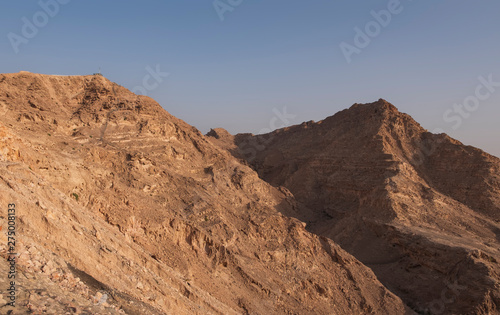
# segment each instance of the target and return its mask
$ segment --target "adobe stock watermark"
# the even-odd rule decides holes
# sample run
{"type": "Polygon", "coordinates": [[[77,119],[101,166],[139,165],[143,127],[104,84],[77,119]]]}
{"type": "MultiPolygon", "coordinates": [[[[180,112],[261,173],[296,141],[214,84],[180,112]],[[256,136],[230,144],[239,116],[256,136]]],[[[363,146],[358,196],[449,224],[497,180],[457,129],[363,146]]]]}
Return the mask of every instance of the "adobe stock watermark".
{"type": "Polygon", "coordinates": [[[132,90],[133,93],[146,96],[148,92],[152,91],[157,88],[158,88],[160,84],[164,81],[164,78],[168,77],[170,74],[166,72],[161,72],[159,63],[157,64],[154,69],[149,65],[145,67],[147,74],[143,77],[142,81],[142,85],[135,86],[132,90]]]}
{"type": "Polygon", "coordinates": [[[443,117],[444,122],[449,123],[454,123],[452,127],[453,131],[457,129],[462,125],[463,121],[471,116],[471,114],[479,109],[482,101],[485,101],[490,98],[492,94],[496,92],[496,88],[500,88],[500,81],[495,82],[493,78],[493,74],[490,74],[486,79],[483,75],[478,77],[479,83],[475,89],[474,94],[466,97],[461,104],[454,104],[453,109],[449,109],[444,112],[443,117]]]}
{"type": "MultiPolygon", "coordinates": [[[[462,102],[458,104],[456,103],[449,109],[444,112],[442,117],[444,123],[453,124],[450,129],[457,130],[463,124],[464,120],[470,118],[472,113],[477,111],[481,107],[481,103],[489,99],[500,87],[500,81],[494,81],[493,74],[489,74],[487,77],[481,76],[478,77],[479,84],[474,88],[474,93],[464,98],[462,102]]],[[[422,142],[418,144],[419,151],[413,158],[412,162],[417,165],[422,165],[426,157],[434,153],[438,145],[445,139],[440,139],[431,142],[428,146],[422,142]]],[[[437,134],[445,133],[444,128],[436,128],[431,132],[437,134]]]]}
{"type": "Polygon", "coordinates": [[[453,283],[445,283],[446,287],[442,290],[440,298],[433,301],[429,305],[429,310],[434,314],[442,314],[446,309],[446,304],[450,304],[455,302],[459,296],[461,291],[467,289],[467,287],[458,284],[457,280],[453,283]]]}
{"type": "MultiPolygon", "coordinates": [[[[370,13],[373,19],[365,24],[364,28],[357,27],[353,28],[355,33],[352,44],[348,43],[344,41],[339,44],[340,48],[348,64],[352,63],[352,56],[355,54],[359,55],[363,49],[367,48],[373,39],[381,34],[382,30],[390,24],[393,18],[393,16],[398,15],[404,10],[404,6],[402,5],[400,0],[388,0],[387,8],[379,11],[372,10],[370,13]]],[[[411,2],[413,0],[407,0],[411,2]]]]}
{"type": "Polygon", "coordinates": [[[234,11],[236,7],[240,6],[243,2],[243,0],[214,0],[213,2],[213,6],[221,22],[225,19],[224,15],[228,12],[230,12],[234,11]]]}
{"type": "Polygon", "coordinates": [[[30,39],[33,39],[39,32],[39,30],[45,27],[49,23],[50,19],[55,17],[60,11],[60,7],[69,3],[72,0],[41,0],[37,2],[41,9],[33,14],[31,19],[25,16],[21,17],[22,24],[20,34],[12,32],[7,33],[7,37],[15,53],[18,54],[20,50],[20,46],[28,44],[30,39]]]}
{"type": "Polygon", "coordinates": [[[18,254],[16,251],[16,232],[17,228],[16,217],[16,205],[12,203],[8,205],[8,229],[7,233],[8,237],[7,250],[8,273],[6,276],[10,281],[7,282],[9,288],[4,288],[7,292],[9,302],[5,305],[7,305],[14,307],[16,306],[16,300],[17,290],[16,279],[17,271],[16,267],[18,254]]]}
{"type": "Polygon", "coordinates": [[[285,105],[280,112],[277,108],[273,108],[274,116],[270,119],[269,124],[269,128],[264,128],[260,130],[258,136],[252,137],[248,140],[238,144],[238,148],[239,152],[243,155],[248,162],[252,162],[256,157],[257,153],[266,149],[266,148],[274,138],[272,131],[277,129],[286,127],[290,125],[294,119],[295,119],[296,115],[287,113],[287,108],[285,105]],[[277,125],[278,121],[282,125],[277,125]]]}

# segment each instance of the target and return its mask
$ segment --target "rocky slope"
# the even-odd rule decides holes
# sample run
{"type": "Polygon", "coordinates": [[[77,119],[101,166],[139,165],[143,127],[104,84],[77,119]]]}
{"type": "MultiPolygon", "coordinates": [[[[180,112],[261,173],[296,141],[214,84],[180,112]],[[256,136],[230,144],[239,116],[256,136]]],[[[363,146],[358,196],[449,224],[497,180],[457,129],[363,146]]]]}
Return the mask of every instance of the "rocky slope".
{"type": "Polygon", "coordinates": [[[394,106],[383,100],[369,104],[357,104],[319,122],[308,122],[262,135],[240,134],[233,137],[221,129],[211,130],[212,141],[231,152],[234,156],[244,159],[259,173],[260,177],[277,187],[283,186],[290,190],[298,202],[298,213],[286,213],[307,223],[307,230],[333,240],[373,270],[382,283],[419,313],[444,314],[500,314],[500,160],[474,147],[466,146],[444,134],[432,134],[426,131],[408,115],[400,113],[394,106]]]}
{"type": "Polygon", "coordinates": [[[204,314],[396,314],[412,313],[402,301],[379,282],[372,271],[329,239],[308,232],[301,221],[288,216],[301,217],[300,206],[288,189],[274,187],[260,179],[254,171],[229,153],[213,144],[195,128],[169,114],[150,98],[136,95],[101,76],[54,76],[20,73],[0,75],[0,201],[1,209],[0,272],[7,273],[6,257],[7,205],[15,202],[16,208],[18,262],[17,267],[18,303],[15,309],[2,307],[20,314],[28,311],[53,313],[204,314]]]}

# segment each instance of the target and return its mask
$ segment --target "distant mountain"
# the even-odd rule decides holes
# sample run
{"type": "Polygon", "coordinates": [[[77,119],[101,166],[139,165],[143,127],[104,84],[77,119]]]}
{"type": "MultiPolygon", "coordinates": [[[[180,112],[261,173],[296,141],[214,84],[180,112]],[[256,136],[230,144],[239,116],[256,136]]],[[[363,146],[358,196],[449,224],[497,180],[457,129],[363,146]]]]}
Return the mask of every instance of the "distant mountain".
{"type": "MultiPolygon", "coordinates": [[[[258,177],[257,173],[227,151],[215,145],[195,128],[172,116],[151,98],[136,95],[101,76],[54,76],[21,73],[0,75],[0,201],[1,207],[0,272],[7,274],[7,205],[15,202],[17,229],[17,311],[59,314],[83,312],[101,314],[396,314],[413,313],[398,297],[380,283],[372,271],[338,246],[332,239],[340,242],[367,263],[377,262],[381,256],[362,249],[363,242],[371,235],[379,250],[400,255],[413,262],[412,246],[416,247],[414,255],[435,254],[437,241],[429,240],[426,253],[403,228],[416,229],[409,223],[416,221],[423,227],[425,215],[411,203],[396,209],[390,198],[408,198],[405,192],[388,191],[386,187],[407,188],[389,182],[386,172],[398,173],[397,162],[382,154],[383,139],[358,139],[373,146],[358,148],[347,140],[349,131],[320,127],[325,132],[344,134],[347,147],[330,157],[335,145],[329,135],[313,140],[324,146],[323,150],[297,138],[290,152],[276,142],[275,151],[261,151],[257,159],[259,171],[274,184],[284,182],[307,207],[303,207],[287,189],[272,186],[258,177]],[[310,231],[324,230],[323,237],[307,231],[304,223],[291,216],[313,221],[310,231]],[[371,228],[348,238],[348,233],[364,226],[371,228]],[[345,220],[346,230],[339,233],[338,220],[345,220]],[[305,150],[325,151],[321,156],[305,150]],[[390,237],[400,243],[393,249],[390,237]],[[355,158],[356,152],[367,154],[355,158]]],[[[475,242],[492,242],[481,246],[481,251],[466,250],[464,245],[442,246],[442,250],[453,254],[440,268],[447,273],[448,263],[461,258],[459,282],[470,276],[468,301],[475,307],[489,307],[481,300],[497,278],[486,273],[494,270],[495,245],[493,211],[489,206],[499,199],[480,197],[482,189],[498,182],[489,182],[465,194],[462,187],[439,193],[429,187],[429,196],[445,209],[441,220],[427,227],[443,225],[462,233],[462,218],[467,218],[470,248],[480,248],[475,242]],[[447,196],[453,193],[459,194],[464,204],[447,196]],[[450,202],[457,204],[457,210],[447,209],[450,202]],[[444,214],[455,215],[451,224],[444,214]],[[483,235],[476,235],[481,227],[483,235]]],[[[431,277],[443,261],[439,253],[426,259],[427,268],[431,277]]],[[[278,132],[275,140],[292,132],[308,138],[305,125],[278,132]]],[[[493,168],[497,160],[468,148],[477,160],[491,159],[493,168]]],[[[438,156],[429,162],[444,174],[448,174],[438,156]]],[[[0,287],[8,288],[8,278],[1,276],[0,287]]],[[[424,185],[415,182],[411,189],[423,189],[424,185]]],[[[492,291],[490,302],[497,303],[496,293],[492,291]]],[[[455,236],[457,242],[464,239],[464,234],[455,236]]],[[[438,237],[449,234],[435,230],[438,237]]],[[[479,166],[471,165],[468,169],[477,171],[479,166]]],[[[424,281],[417,279],[413,285],[421,285],[424,281]]],[[[398,259],[393,266],[404,266],[398,259]]],[[[386,284],[390,283],[375,269],[386,284]]],[[[429,285],[442,285],[433,280],[429,285]]],[[[436,173],[436,181],[443,176],[436,173]]]]}
{"type": "Polygon", "coordinates": [[[430,134],[408,115],[401,113],[391,104],[382,99],[371,104],[357,104],[319,122],[307,122],[262,135],[242,134],[231,136],[222,129],[214,129],[208,134],[214,143],[228,150],[235,156],[246,161],[258,172],[260,177],[276,187],[285,187],[296,197],[298,211],[287,213],[307,223],[306,230],[334,241],[372,269],[383,284],[419,313],[446,314],[499,314],[500,308],[500,160],[474,147],[466,146],[444,134],[430,134]]]}

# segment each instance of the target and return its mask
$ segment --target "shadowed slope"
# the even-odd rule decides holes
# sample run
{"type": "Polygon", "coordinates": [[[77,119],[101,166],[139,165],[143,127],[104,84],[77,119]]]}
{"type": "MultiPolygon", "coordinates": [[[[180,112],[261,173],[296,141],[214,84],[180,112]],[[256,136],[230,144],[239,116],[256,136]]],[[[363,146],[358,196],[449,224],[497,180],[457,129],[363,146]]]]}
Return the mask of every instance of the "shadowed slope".
{"type": "Polygon", "coordinates": [[[308,223],[308,230],[331,239],[372,268],[383,283],[416,310],[451,313],[497,313],[500,305],[500,269],[498,263],[500,259],[500,160],[476,148],[465,146],[443,134],[437,135],[429,133],[409,116],[401,113],[392,105],[383,100],[369,104],[358,104],[316,123],[310,122],[277,130],[269,134],[261,135],[240,134],[226,140],[225,146],[236,156],[247,160],[263,179],[275,186],[283,186],[290,190],[299,202],[299,214],[289,213],[308,223]],[[461,290],[454,288],[451,284],[456,284],[461,290]],[[449,298],[443,300],[443,294],[449,298]]]}

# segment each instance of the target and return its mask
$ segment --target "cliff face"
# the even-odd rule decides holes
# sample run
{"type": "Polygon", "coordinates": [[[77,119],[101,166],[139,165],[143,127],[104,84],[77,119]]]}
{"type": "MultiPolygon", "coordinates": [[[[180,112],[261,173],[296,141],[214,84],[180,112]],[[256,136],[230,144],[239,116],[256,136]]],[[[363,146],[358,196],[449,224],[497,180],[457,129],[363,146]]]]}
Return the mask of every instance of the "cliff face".
{"type": "Polygon", "coordinates": [[[500,160],[478,149],[464,145],[443,134],[437,135],[429,133],[409,116],[401,113],[392,105],[383,100],[369,104],[358,104],[316,123],[310,122],[282,129],[263,135],[240,134],[233,137],[226,136],[213,141],[249,163],[258,172],[260,177],[276,187],[284,186],[296,197],[298,212],[289,214],[307,223],[307,230],[333,240],[373,270],[382,283],[414,309],[421,312],[460,314],[491,314],[500,312],[500,160]]]}
{"type": "MultiPolygon", "coordinates": [[[[6,254],[7,203],[15,203],[17,212],[18,290],[18,312],[47,310],[56,313],[82,310],[97,313],[159,314],[163,313],[188,314],[282,313],[349,314],[357,313],[404,314],[408,310],[400,299],[383,286],[369,269],[327,237],[321,237],[307,231],[303,222],[289,216],[302,217],[301,206],[287,189],[274,187],[259,178],[256,172],[226,151],[213,144],[195,128],[169,114],[150,98],[136,95],[100,76],[65,77],[21,73],[0,75],[0,194],[2,227],[0,249],[4,258],[6,254]]],[[[8,268],[5,259],[0,259],[0,271],[8,268]]],[[[287,168],[275,171],[279,178],[287,173],[287,168]]]]}

